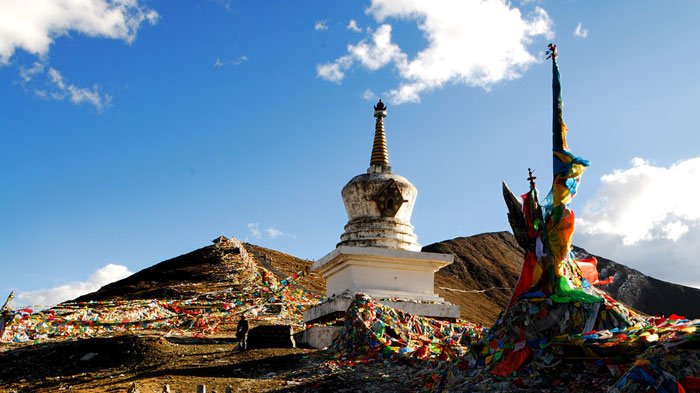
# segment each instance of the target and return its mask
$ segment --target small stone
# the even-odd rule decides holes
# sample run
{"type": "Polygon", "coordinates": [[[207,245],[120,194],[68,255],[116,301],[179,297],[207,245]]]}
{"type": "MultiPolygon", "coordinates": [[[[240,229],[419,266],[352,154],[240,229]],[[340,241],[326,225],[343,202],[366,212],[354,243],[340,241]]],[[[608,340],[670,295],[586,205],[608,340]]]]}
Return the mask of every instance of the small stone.
{"type": "Polygon", "coordinates": [[[79,361],[88,361],[94,358],[99,354],[91,352],[84,355],[84,356],[79,359],[79,361]]]}

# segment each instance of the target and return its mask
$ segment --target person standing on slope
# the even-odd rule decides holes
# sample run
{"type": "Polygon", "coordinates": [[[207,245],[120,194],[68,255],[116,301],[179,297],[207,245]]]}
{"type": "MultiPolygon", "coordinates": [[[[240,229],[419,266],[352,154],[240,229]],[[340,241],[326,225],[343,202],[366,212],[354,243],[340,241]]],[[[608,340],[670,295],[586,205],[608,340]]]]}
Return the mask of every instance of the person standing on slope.
{"type": "Polygon", "coordinates": [[[239,349],[243,350],[247,350],[247,334],[249,329],[249,325],[248,321],[243,313],[240,317],[237,327],[236,336],[239,342],[239,349]]]}

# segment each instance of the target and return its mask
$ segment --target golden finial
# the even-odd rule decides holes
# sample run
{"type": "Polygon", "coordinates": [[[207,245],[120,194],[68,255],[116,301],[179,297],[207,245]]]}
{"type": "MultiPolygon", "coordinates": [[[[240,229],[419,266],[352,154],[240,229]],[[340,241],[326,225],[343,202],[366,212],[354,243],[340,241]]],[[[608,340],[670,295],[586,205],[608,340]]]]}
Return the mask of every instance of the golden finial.
{"type": "Polygon", "coordinates": [[[390,172],[388,153],[384,128],[383,119],[386,115],[386,105],[380,100],[374,107],[374,116],[376,119],[375,134],[370,164],[370,170],[375,167],[380,167],[383,172],[390,172]]]}

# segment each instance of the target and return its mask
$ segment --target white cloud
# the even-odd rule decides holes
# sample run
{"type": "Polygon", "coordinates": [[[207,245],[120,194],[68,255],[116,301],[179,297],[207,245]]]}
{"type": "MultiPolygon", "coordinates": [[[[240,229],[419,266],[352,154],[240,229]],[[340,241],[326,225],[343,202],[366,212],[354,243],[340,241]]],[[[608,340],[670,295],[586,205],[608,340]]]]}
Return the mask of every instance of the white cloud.
{"type": "Polygon", "coordinates": [[[528,46],[536,36],[552,37],[552,23],[546,11],[539,7],[526,17],[517,9],[504,0],[484,1],[447,0],[439,2],[373,0],[371,6],[365,11],[381,23],[390,19],[413,20],[428,42],[428,46],[410,59],[397,44],[392,42],[392,25],[385,23],[369,33],[370,37],[347,47],[348,53],[331,62],[317,65],[317,76],[339,84],[343,79],[346,71],[356,63],[371,71],[392,64],[398,72],[400,85],[387,93],[393,103],[418,102],[422,93],[439,88],[448,83],[462,84],[487,88],[498,82],[517,78],[531,64],[538,61],[528,50],[528,46]]]}
{"type": "Polygon", "coordinates": [[[268,236],[272,239],[274,239],[284,234],[283,233],[283,232],[274,227],[270,227],[265,230],[268,236]]]}
{"type": "Polygon", "coordinates": [[[581,22],[578,22],[574,32],[574,35],[581,38],[586,38],[588,35],[588,30],[583,28],[581,22]]]}
{"type": "Polygon", "coordinates": [[[128,268],[122,265],[113,264],[109,264],[95,271],[89,278],[89,282],[96,284],[100,287],[110,283],[127,277],[133,273],[128,270],[128,268]]]}
{"type": "Polygon", "coordinates": [[[236,66],[248,61],[248,57],[246,55],[242,55],[237,57],[230,60],[222,60],[222,59],[217,57],[217,58],[214,63],[215,68],[216,67],[221,67],[230,64],[236,66]]]}
{"type": "Polygon", "coordinates": [[[330,63],[322,64],[317,65],[317,76],[326,80],[338,83],[342,82],[345,75],[344,71],[352,65],[353,60],[351,56],[343,56],[330,63]]]}
{"type": "Polygon", "coordinates": [[[700,194],[700,184],[692,180],[700,178],[700,157],[679,162],[667,168],[655,166],[637,157],[632,162],[632,168],[616,171],[601,178],[602,185],[593,199],[586,203],[578,225],[579,230],[589,234],[606,234],[620,236],[625,246],[631,246],[643,241],[658,239],[678,240],[691,226],[700,224],[700,205],[697,201],[696,195],[700,194]]]}
{"type": "Polygon", "coordinates": [[[236,58],[235,58],[231,61],[233,65],[239,65],[247,61],[249,61],[248,60],[247,56],[243,55],[236,58]]]}
{"type": "Polygon", "coordinates": [[[250,231],[252,236],[256,239],[261,239],[262,237],[262,233],[260,229],[259,228],[259,224],[257,223],[251,223],[247,224],[248,231],[250,231]]]}
{"type": "Polygon", "coordinates": [[[22,291],[17,293],[14,302],[15,306],[23,306],[27,305],[36,306],[49,306],[57,304],[97,290],[103,286],[112,282],[125,278],[132,274],[124,265],[109,264],[97,270],[85,281],[71,282],[66,284],[51,288],[29,291],[22,291]]]}
{"type": "Polygon", "coordinates": [[[363,99],[368,100],[374,100],[376,96],[374,92],[370,89],[367,89],[363,92],[362,97],[363,99]]]}
{"type": "Polygon", "coordinates": [[[348,45],[348,51],[353,59],[357,60],[366,68],[373,71],[383,67],[391,62],[396,62],[400,67],[405,67],[407,63],[407,56],[404,54],[399,46],[391,42],[391,35],[392,27],[388,24],[384,24],[374,31],[371,38],[371,42],[361,41],[356,45],[348,45]]]}
{"type": "Polygon", "coordinates": [[[45,56],[54,40],[73,31],[90,36],[120,39],[130,43],[134,41],[138,31],[144,21],[154,25],[159,17],[157,12],[142,5],[136,0],[31,0],[2,0],[0,6],[0,64],[6,64],[18,48],[38,56],[45,56]]]}
{"type": "Polygon", "coordinates": [[[67,99],[76,104],[89,103],[101,111],[111,104],[111,95],[102,93],[97,85],[89,88],[67,83],[61,73],[45,64],[51,45],[57,38],[75,32],[93,37],[102,37],[123,40],[130,44],[135,40],[139,29],[144,22],[152,24],[157,23],[159,16],[157,12],[142,5],[136,0],[1,0],[0,5],[0,66],[9,64],[12,57],[17,50],[23,50],[38,57],[40,61],[34,62],[31,67],[19,66],[19,73],[23,86],[40,76],[44,76],[46,86],[27,88],[43,99],[63,100],[67,99]]]}
{"type": "Polygon", "coordinates": [[[46,65],[40,62],[34,62],[31,68],[19,67],[19,73],[22,83],[26,87],[32,85],[39,76],[46,80],[44,80],[41,88],[33,87],[28,89],[42,99],[49,99],[61,101],[67,99],[76,104],[87,103],[92,105],[100,112],[110,105],[111,101],[111,95],[100,92],[100,88],[96,85],[91,88],[81,87],[66,82],[64,76],[56,69],[49,67],[46,70],[46,65]]]}
{"type": "Polygon", "coordinates": [[[40,62],[34,62],[30,68],[26,68],[22,66],[19,67],[19,72],[20,76],[24,82],[28,82],[32,80],[36,75],[43,73],[45,69],[45,65],[40,62]]]}
{"type": "Polygon", "coordinates": [[[328,30],[327,22],[324,20],[322,21],[317,21],[314,26],[314,30],[319,31],[323,31],[328,30]]]}
{"type": "Polygon", "coordinates": [[[363,40],[354,45],[351,44],[347,47],[349,55],[342,56],[333,62],[317,66],[317,72],[318,76],[324,79],[335,82],[340,83],[344,77],[344,72],[352,66],[353,62],[357,61],[366,68],[373,71],[378,69],[388,64],[392,61],[405,66],[407,62],[407,57],[396,44],[391,43],[391,25],[384,24],[371,34],[370,41],[363,40]]]}
{"type": "Polygon", "coordinates": [[[592,252],[629,265],[655,277],[700,287],[700,267],[697,263],[697,257],[700,253],[700,205],[697,201],[697,196],[700,192],[700,183],[694,180],[700,179],[700,157],[677,162],[669,167],[656,166],[640,158],[633,159],[630,168],[613,172],[601,177],[601,186],[593,198],[586,202],[577,220],[577,243],[592,252]]]}
{"type": "Polygon", "coordinates": [[[224,8],[225,11],[234,14],[238,14],[238,12],[234,7],[231,0],[209,0],[217,4],[224,8]]]}
{"type": "Polygon", "coordinates": [[[50,91],[40,90],[35,91],[37,95],[43,98],[48,98],[61,101],[62,100],[68,99],[75,104],[88,103],[94,106],[98,111],[102,111],[111,104],[111,95],[100,93],[100,88],[96,85],[91,88],[79,87],[73,84],[70,84],[65,81],[63,75],[57,70],[53,68],[49,68],[47,73],[51,87],[50,91]]]}
{"type": "Polygon", "coordinates": [[[351,19],[346,27],[347,29],[358,33],[362,31],[362,29],[358,26],[357,22],[353,19],[351,19]]]}
{"type": "Polygon", "coordinates": [[[264,229],[260,227],[259,223],[248,223],[247,227],[251,234],[253,238],[257,240],[261,240],[264,238],[273,240],[282,236],[293,238],[296,236],[288,234],[274,227],[268,227],[264,229]]]}

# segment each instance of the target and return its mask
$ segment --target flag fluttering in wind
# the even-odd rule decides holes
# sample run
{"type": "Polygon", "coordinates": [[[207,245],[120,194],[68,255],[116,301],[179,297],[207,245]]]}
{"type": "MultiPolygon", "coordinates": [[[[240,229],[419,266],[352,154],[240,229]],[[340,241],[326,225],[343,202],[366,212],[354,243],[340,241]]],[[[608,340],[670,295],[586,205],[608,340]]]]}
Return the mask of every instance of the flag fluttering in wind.
{"type": "Polygon", "coordinates": [[[552,59],[552,91],[553,95],[552,124],[553,180],[549,194],[540,202],[538,198],[535,181],[532,170],[529,177],[530,190],[522,196],[523,202],[522,208],[526,223],[527,243],[525,261],[523,271],[510,303],[512,306],[526,291],[546,296],[556,302],[581,301],[587,303],[600,303],[604,300],[592,292],[591,283],[582,272],[571,254],[571,244],[574,228],[575,214],[568,206],[576,193],[582,174],[589,165],[588,161],[573,154],[569,149],[566,138],[568,130],[563,118],[563,105],[560,74],[557,59],[558,55],[556,45],[549,44],[548,59],[552,59]]]}
{"type": "Polygon", "coordinates": [[[570,248],[574,229],[574,212],[568,207],[576,193],[582,174],[589,165],[588,161],[573,154],[569,149],[566,138],[568,131],[563,119],[563,106],[557,48],[551,43],[547,53],[552,62],[553,121],[552,126],[553,181],[550,191],[543,201],[539,200],[533,171],[529,168],[529,191],[522,196],[522,202],[503,184],[504,199],[509,210],[508,217],[516,239],[525,252],[523,268],[509,305],[499,317],[492,328],[487,348],[483,352],[486,364],[492,363],[491,374],[505,376],[518,369],[531,357],[542,357],[545,351],[542,343],[561,337],[569,337],[593,331],[606,331],[610,329],[625,329],[641,321],[639,316],[595,286],[609,284],[613,279],[599,280],[595,258],[577,259],[570,248]],[[497,348],[506,348],[499,357],[497,348]]]}

